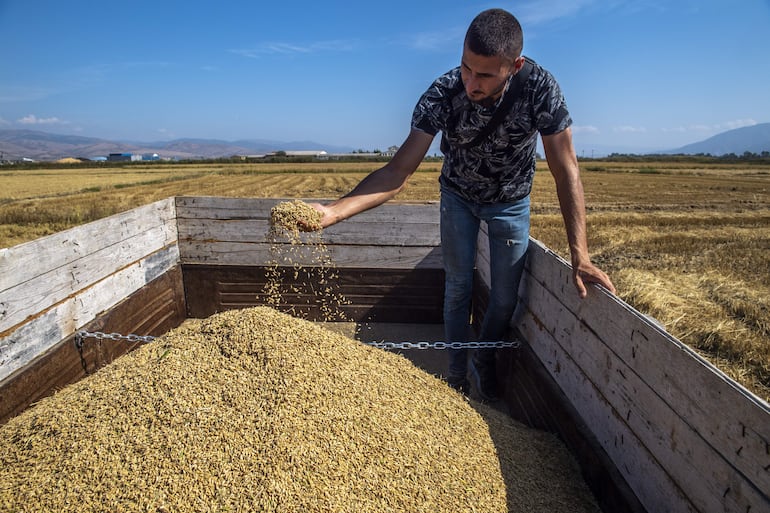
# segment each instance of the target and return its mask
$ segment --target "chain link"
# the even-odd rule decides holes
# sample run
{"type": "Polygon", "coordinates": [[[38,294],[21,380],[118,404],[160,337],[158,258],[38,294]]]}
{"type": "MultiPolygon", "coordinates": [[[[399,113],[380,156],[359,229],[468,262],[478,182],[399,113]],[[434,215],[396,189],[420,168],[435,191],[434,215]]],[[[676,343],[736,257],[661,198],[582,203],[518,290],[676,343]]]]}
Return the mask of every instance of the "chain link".
{"type": "Polygon", "coordinates": [[[75,335],[75,344],[78,349],[82,349],[85,338],[94,338],[102,340],[137,342],[148,343],[153,341],[157,337],[146,335],[148,336],[142,336],[134,334],[124,335],[117,333],[92,332],[82,331],[78,331],[75,335]]]}
{"type": "Polygon", "coordinates": [[[367,345],[383,349],[415,349],[420,350],[435,349],[439,350],[454,349],[470,349],[493,348],[520,348],[520,341],[514,341],[476,342],[444,342],[440,341],[432,342],[423,341],[419,342],[363,342],[367,345]]]}
{"type": "MultiPolygon", "coordinates": [[[[431,342],[427,341],[411,342],[374,342],[362,342],[365,344],[376,348],[392,350],[397,349],[408,350],[412,349],[421,350],[434,349],[438,350],[457,349],[511,348],[520,348],[520,341],[468,342],[451,342],[451,343],[439,341],[431,342]]],[[[78,349],[81,349],[85,338],[94,338],[102,340],[106,340],[136,342],[148,343],[153,341],[157,337],[151,336],[142,336],[133,334],[125,335],[117,333],[91,332],[77,331],[75,339],[75,344],[78,349]]]]}

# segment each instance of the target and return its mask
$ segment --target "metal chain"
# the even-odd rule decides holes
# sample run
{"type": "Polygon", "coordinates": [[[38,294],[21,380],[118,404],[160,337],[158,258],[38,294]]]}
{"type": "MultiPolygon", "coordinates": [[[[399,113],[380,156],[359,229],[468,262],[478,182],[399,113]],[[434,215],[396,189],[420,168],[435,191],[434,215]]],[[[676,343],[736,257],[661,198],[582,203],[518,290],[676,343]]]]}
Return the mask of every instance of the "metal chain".
{"type": "Polygon", "coordinates": [[[520,341],[514,341],[478,342],[441,342],[443,341],[431,342],[423,341],[421,342],[364,342],[365,344],[382,349],[416,349],[420,350],[431,349],[443,350],[450,349],[469,349],[492,348],[516,348],[520,347],[520,341]]]}
{"type": "Polygon", "coordinates": [[[82,331],[78,331],[75,335],[75,346],[79,349],[83,348],[84,338],[94,338],[102,340],[111,340],[115,341],[122,340],[122,341],[147,343],[151,342],[157,337],[151,336],[142,336],[134,334],[124,335],[117,333],[91,332],[82,331]]]}
{"type": "MultiPolygon", "coordinates": [[[[451,342],[451,343],[439,341],[433,342],[424,341],[416,342],[374,342],[363,342],[364,344],[382,349],[414,349],[421,350],[434,349],[438,350],[455,349],[509,348],[520,348],[520,341],[473,342],[451,342]]],[[[75,336],[75,344],[78,349],[81,349],[85,338],[94,338],[103,340],[107,340],[149,343],[157,338],[153,336],[142,336],[133,334],[125,335],[113,333],[78,331],[75,336]]]]}

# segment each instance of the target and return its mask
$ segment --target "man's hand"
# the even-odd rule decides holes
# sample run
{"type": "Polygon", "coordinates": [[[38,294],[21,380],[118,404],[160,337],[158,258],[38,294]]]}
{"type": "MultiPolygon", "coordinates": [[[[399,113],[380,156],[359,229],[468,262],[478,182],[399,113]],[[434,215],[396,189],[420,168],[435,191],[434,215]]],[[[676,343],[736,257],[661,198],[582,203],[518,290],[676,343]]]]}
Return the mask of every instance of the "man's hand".
{"type": "MultiPolygon", "coordinates": [[[[337,222],[337,220],[331,209],[328,207],[319,203],[310,203],[309,206],[310,206],[322,214],[321,223],[321,228],[325,228],[337,222]]],[[[303,225],[302,226],[302,222],[300,228],[304,231],[314,231],[318,227],[303,225]]]]}
{"type": "Polygon", "coordinates": [[[602,285],[609,291],[614,294],[616,293],[615,288],[610,279],[606,274],[590,262],[586,264],[573,265],[573,281],[580,297],[584,299],[587,295],[586,283],[596,283],[602,285]]]}

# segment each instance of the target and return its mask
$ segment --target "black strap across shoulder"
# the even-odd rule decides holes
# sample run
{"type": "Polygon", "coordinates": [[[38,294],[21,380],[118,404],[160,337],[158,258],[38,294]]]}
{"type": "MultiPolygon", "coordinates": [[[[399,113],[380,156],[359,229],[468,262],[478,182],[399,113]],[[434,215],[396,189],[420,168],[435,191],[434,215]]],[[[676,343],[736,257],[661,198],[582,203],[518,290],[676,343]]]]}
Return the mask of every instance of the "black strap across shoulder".
{"type": "Polygon", "coordinates": [[[520,70],[512,77],[510,85],[505,93],[502,101],[487,124],[470,142],[464,143],[457,143],[457,146],[466,149],[477,146],[495,130],[502,122],[512,106],[516,98],[520,96],[522,90],[530,74],[533,67],[532,62],[526,59],[524,64],[520,70]]]}

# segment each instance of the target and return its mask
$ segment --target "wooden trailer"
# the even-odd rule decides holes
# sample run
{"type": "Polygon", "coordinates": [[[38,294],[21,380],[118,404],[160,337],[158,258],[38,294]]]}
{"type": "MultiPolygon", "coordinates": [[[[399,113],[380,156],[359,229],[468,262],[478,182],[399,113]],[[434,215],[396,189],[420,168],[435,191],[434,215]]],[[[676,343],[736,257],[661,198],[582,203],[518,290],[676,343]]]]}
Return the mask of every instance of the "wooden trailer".
{"type": "MultiPolygon", "coordinates": [[[[531,426],[558,433],[580,462],[584,476],[606,512],[770,512],[770,406],[724,375],[651,320],[602,289],[593,286],[587,299],[579,300],[571,282],[569,264],[532,239],[519,307],[511,322],[511,336],[522,339],[521,348],[500,350],[498,361],[504,408],[515,418],[531,426]]],[[[136,340],[75,344],[77,331],[159,336],[189,318],[206,317],[218,311],[261,304],[268,265],[273,257],[268,234],[270,209],[280,200],[177,196],[18,246],[0,250],[0,424],[43,397],[79,379],[141,343],[136,340]]],[[[437,203],[389,203],[325,230],[322,236],[336,268],[339,293],[351,302],[341,306],[347,317],[361,323],[400,326],[386,331],[399,340],[418,332],[420,326],[440,331],[443,288],[437,203]]],[[[489,281],[485,235],[480,233],[474,311],[477,320],[484,311],[489,281]]],[[[405,351],[416,363],[440,374],[442,351],[405,351]]],[[[318,313],[299,293],[295,306],[310,317],[318,313]]]]}

